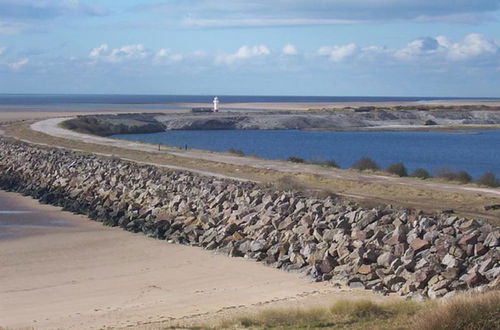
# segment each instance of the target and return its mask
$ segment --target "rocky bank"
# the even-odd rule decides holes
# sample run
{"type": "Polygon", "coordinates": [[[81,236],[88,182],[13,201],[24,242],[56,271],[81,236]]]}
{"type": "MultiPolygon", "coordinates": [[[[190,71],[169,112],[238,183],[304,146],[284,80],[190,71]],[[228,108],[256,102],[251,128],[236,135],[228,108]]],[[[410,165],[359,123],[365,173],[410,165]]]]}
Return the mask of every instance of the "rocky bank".
{"type": "Polygon", "coordinates": [[[316,110],[302,111],[240,111],[213,113],[158,113],[138,114],[92,115],[82,116],[65,122],[66,128],[73,129],[83,133],[88,133],[105,136],[115,134],[160,132],[166,130],[188,130],[211,129],[215,130],[236,129],[335,129],[339,130],[358,129],[377,129],[395,127],[400,129],[416,127],[446,127],[474,125],[500,125],[500,108],[483,106],[452,106],[448,107],[438,106],[434,107],[426,106],[419,107],[406,107],[384,108],[371,107],[316,110]]]}
{"type": "Polygon", "coordinates": [[[339,280],[354,288],[365,288],[387,293],[393,292],[410,297],[447,297],[460,290],[471,288],[487,289],[498,286],[500,275],[500,230],[480,219],[468,219],[446,214],[427,215],[413,210],[384,207],[365,209],[349,201],[331,197],[322,198],[310,197],[294,191],[281,191],[251,183],[220,179],[109,158],[32,145],[0,137],[0,188],[29,195],[45,203],[62,206],[66,210],[83,214],[106,225],[115,226],[171,242],[199,246],[235,257],[251,258],[280,269],[302,271],[318,281],[339,280]]]}

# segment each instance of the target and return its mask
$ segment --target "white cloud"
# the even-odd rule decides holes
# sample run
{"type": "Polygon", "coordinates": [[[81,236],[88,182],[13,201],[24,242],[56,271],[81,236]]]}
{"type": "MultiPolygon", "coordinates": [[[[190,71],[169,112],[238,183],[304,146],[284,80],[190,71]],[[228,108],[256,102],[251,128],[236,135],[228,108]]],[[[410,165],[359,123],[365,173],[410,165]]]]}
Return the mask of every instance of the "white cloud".
{"type": "Polygon", "coordinates": [[[13,71],[17,71],[21,69],[23,67],[29,63],[29,59],[27,58],[25,58],[9,64],[10,69],[13,71]]]}
{"type": "Polygon", "coordinates": [[[438,53],[443,51],[443,50],[439,42],[436,38],[428,37],[412,41],[405,47],[394,51],[394,56],[401,60],[412,60],[419,57],[428,56],[438,53]]]}
{"type": "Polygon", "coordinates": [[[165,63],[170,63],[182,61],[184,57],[183,55],[179,53],[175,53],[170,50],[166,49],[160,49],[156,54],[153,60],[153,62],[158,64],[165,63]]]}
{"type": "Polygon", "coordinates": [[[109,47],[107,44],[103,44],[93,49],[92,49],[89,55],[89,57],[94,58],[99,58],[103,56],[104,54],[108,52],[109,47]]]}
{"type": "Polygon", "coordinates": [[[442,45],[448,48],[448,57],[453,60],[465,60],[476,57],[486,55],[498,53],[500,46],[493,41],[486,39],[483,35],[479,34],[470,34],[465,37],[463,41],[456,43],[451,43],[443,37],[437,39],[442,45]]]}
{"type": "Polygon", "coordinates": [[[120,48],[116,48],[111,50],[107,44],[103,44],[91,50],[89,54],[90,59],[99,60],[106,62],[118,63],[119,62],[131,60],[138,60],[146,58],[149,55],[144,46],[141,44],[126,45],[120,48]]]}
{"type": "Polygon", "coordinates": [[[267,46],[263,45],[257,45],[255,46],[244,46],[240,47],[236,53],[230,54],[223,54],[225,53],[219,54],[216,58],[216,63],[222,63],[231,64],[239,60],[246,60],[251,58],[262,57],[266,56],[271,54],[271,52],[267,46]]]}
{"type": "Polygon", "coordinates": [[[319,55],[328,57],[332,61],[336,62],[340,62],[349,57],[353,56],[358,50],[358,46],[353,43],[345,45],[337,46],[324,46],[319,49],[318,52],[319,55]]]}
{"type": "Polygon", "coordinates": [[[285,55],[293,56],[298,54],[298,51],[295,46],[291,44],[288,44],[284,46],[282,50],[282,53],[285,55]]]}
{"type": "Polygon", "coordinates": [[[333,62],[342,62],[355,60],[359,62],[368,61],[382,65],[400,64],[404,62],[436,67],[440,66],[451,65],[456,62],[461,62],[468,61],[469,68],[483,66],[497,67],[500,62],[500,43],[487,38],[483,35],[474,33],[465,36],[462,40],[452,41],[444,36],[428,37],[419,38],[410,42],[405,46],[400,48],[388,48],[378,45],[373,45],[364,47],[354,44],[326,46],[320,48],[315,54],[327,58],[333,62]]]}
{"type": "Polygon", "coordinates": [[[337,63],[338,67],[355,67],[365,70],[387,68],[393,66],[401,69],[419,67],[424,69],[445,71],[450,70],[482,70],[489,68],[494,71],[500,66],[500,44],[480,34],[470,34],[457,41],[443,36],[425,37],[414,40],[405,45],[389,48],[383,45],[374,44],[365,46],[360,44],[352,43],[324,46],[314,50],[305,49],[300,51],[292,44],[287,44],[280,48],[273,49],[263,44],[241,46],[233,52],[226,52],[207,49],[190,52],[178,52],[173,49],[164,48],[149,50],[143,44],[128,45],[112,49],[108,44],[103,44],[90,50],[88,57],[94,63],[112,63],[117,65],[134,61],[135,65],[146,67],[153,65],[165,65],[176,64],[176,67],[191,70],[209,70],[214,65],[226,65],[238,68],[238,64],[251,66],[258,65],[266,69],[281,69],[289,66],[290,62],[287,57],[296,56],[293,62],[297,70],[316,70],[320,64],[323,68],[328,63],[337,63]],[[322,57],[324,61],[317,61],[322,57]]]}
{"type": "Polygon", "coordinates": [[[1,56],[5,53],[6,49],[6,47],[0,47],[0,56],[1,56]]]}
{"type": "Polygon", "coordinates": [[[468,34],[462,41],[454,42],[443,36],[431,37],[427,37],[415,40],[411,42],[405,47],[394,51],[394,56],[401,60],[411,61],[428,58],[429,59],[435,59],[442,58],[453,61],[462,61],[483,56],[494,55],[499,52],[500,46],[494,40],[489,40],[484,36],[480,34],[468,34]]]}

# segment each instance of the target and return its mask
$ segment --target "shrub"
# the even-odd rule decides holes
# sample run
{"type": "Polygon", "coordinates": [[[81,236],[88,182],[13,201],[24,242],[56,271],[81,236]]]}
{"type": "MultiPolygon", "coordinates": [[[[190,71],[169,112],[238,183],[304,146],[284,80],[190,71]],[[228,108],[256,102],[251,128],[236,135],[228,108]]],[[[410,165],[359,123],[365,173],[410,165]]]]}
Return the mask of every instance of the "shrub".
{"type": "Polygon", "coordinates": [[[314,158],[308,161],[308,163],[324,166],[326,167],[339,168],[339,166],[335,160],[333,159],[327,160],[320,158],[314,158]]]}
{"type": "Polygon", "coordinates": [[[472,177],[467,172],[463,171],[459,171],[456,176],[456,181],[458,181],[465,184],[465,183],[469,183],[472,182],[472,177]]]}
{"type": "Polygon", "coordinates": [[[238,156],[245,156],[245,154],[242,150],[233,148],[229,148],[227,152],[238,156]]]}
{"type": "Polygon", "coordinates": [[[325,163],[324,161],[323,166],[335,168],[340,168],[340,167],[334,159],[329,159],[331,160],[325,160],[325,163]]]}
{"type": "Polygon", "coordinates": [[[393,174],[397,175],[401,177],[405,177],[408,176],[407,170],[404,164],[400,162],[401,163],[396,163],[392,164],[387,167],[386,171],[392,174],[393,174]]]}
{"type": "Polygon", "coordinates": [[[371,159],[367,157],[364,157],[360,159],[351,166],[352,169],[360,170],[378,170],[379,168],[379,166],[371,159]]]}
{"type": "Polygon", "coordinates": [[[422,168],[418,168],[414,170],[411,176],[414,177],[422,179],[427,179],[431,177],[430,173],[426,170],[422,168]]]}
{"type": "Polygon", "coordinates": [[[287,161],[295,163],[305,163],[305,160],[302,158],[294,156],[289,156],[291,157],[288,157],[287,161]]]}
{"type": "Polygon", "coordinates": [[[438,169],[436,172],[438,177],[446,179],[452,181],[457,181],[461,183],[469,183],[472,181],[472,177],[467,172],[463,171],[459,171],[457,172],[450,169],[446,167],[445,167],[438,169]]]}
{"type": "Polygon", "coordinates": [[[455,180],[456,176],[456,172],[455,172],[451,169],[447,167],[443,167],[441,168],[440,168],[435,171],[437,177],[449,180],[455,180]]]}
{"type": "Polygon", "coordinates": [[[477,179],[476,183],[487,186],[492,187],[496,187],[500,186],[500,182],[492,172],[487,172],[477,179]]]}

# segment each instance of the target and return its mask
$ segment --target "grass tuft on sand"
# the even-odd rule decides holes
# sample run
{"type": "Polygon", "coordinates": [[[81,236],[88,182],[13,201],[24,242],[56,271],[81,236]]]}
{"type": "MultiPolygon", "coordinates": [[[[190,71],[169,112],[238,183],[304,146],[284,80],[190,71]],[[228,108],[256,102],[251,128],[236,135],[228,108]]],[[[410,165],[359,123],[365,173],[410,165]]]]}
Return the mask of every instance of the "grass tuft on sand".
{"type": "Polygon", "coordinates": [[[311,309],[273,309],[261,312],[255,315],[241,317],[223,322],[214,328],[231,329],[249,328],[252,329],[349,329],[386,328],[393,325],[397,328],[399,324],[403,324],[404,320],[414,315],[420,307],[418,303],[410,302],[396,302],[380,304],[365,300],[355,301],[346,301],[338,302],[329,307],[319,307],[311,309]]]}
{"type": "Polygon", "coordinates": [[[187,327],[182,327],[189,329],[357,329],[393,329],[416,330],[480,330],[500,329],[500,291],[492,291],[484,294],[463,294],[447,300],[418,302],[412,301],[394,301],[382,303],[376,303],[368,300],[346,301],[339,301],[332,305],[327,307],[280,309],[270,309],[251,314],[223,320],[216,324],[187,327]]]}
{"type": "Polygon", "coordinates": [[[414,326],[410,329],[429,330],[447,330],[462,329],[479,330],[500,329],[500,291],[495,291],[484,294],[468,295],[461,295],[449,301],[444,301],[437,304],[436,308],[427,308],[424,313],[419,313],[419,317],[415,319],[414,326]]]}

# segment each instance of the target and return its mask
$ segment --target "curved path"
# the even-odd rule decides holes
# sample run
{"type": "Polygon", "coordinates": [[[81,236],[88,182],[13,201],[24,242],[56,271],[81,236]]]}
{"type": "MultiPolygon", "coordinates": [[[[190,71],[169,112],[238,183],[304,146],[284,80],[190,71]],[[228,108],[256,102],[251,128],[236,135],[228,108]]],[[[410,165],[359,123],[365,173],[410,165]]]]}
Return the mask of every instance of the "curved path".
{"type": "MultiPolygon", "coordinates": [[[[206,151],[194,150],[181,150],[162,146],[162,152],[166,152],[178,156],[243,166],[274,170],[282,172],[315,174],[330,178],[376,183],[398,185],[408,185],[425,189],[452,192],[480,193],[486,196],[496,197],[500,197],[500,189],[483,188],[425,181],[406,178],[358,173],[352,171],[348,171],[335,169],[325,169],[315,166],[278,161],[234,156],[206,151]]],[[[69,130],[59,127],[59,123],[71,118],[65,118],[53,118],[37,122],[31,125],[31,129],[53,136],[68,139],[77,140],[83,142],[150,152],[159,152],[156,145],[102,137],[84,134],[69,130]]],[[[206,174],[217,176],[222,176],[218,173],[204,172],[206,174]]]]}

